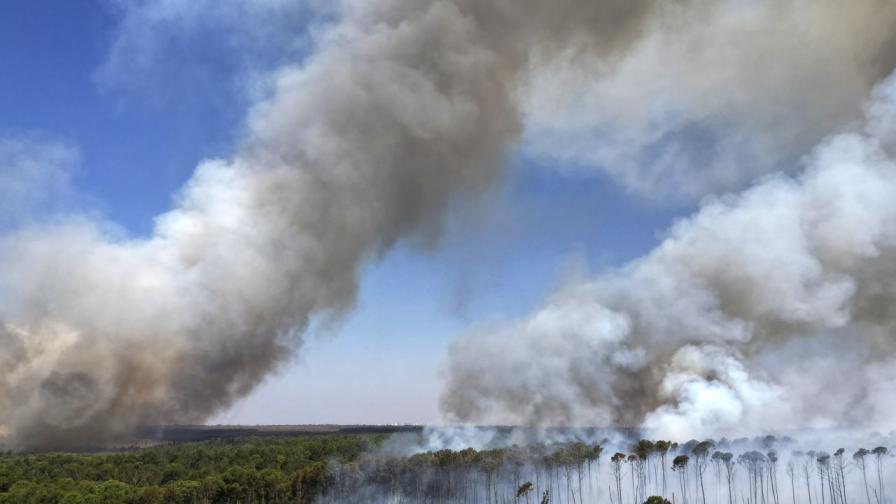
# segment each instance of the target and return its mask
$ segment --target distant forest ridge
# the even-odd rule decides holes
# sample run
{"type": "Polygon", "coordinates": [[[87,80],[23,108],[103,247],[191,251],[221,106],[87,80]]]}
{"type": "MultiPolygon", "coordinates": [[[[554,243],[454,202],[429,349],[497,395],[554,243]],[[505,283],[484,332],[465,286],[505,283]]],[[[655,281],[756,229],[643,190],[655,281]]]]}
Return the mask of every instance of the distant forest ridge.
{"type": "Polygon", "coordinates": [[[186,442],[245,437],[252,436],[290,436],[313,435],[352,434],[390,434],[406,432],[414,433],[423,431],[423,425],[366,425],[309,424],[305,425],[186,425],[144,426],[139,428],[135,434],[136,439],[155,440],[166,442],[186,442]]]}

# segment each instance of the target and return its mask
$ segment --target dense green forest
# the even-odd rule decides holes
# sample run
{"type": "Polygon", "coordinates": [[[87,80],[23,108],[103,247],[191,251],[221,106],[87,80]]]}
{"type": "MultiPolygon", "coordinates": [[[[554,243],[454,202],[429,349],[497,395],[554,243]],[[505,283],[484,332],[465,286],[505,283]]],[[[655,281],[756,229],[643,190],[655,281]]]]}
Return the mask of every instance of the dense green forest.
{"type": "Polygon", "coordinates": [[[109,453],[83,454],[57,453],[0,455],[0,503],[220,503],[271,504],[284,503],[531,504],[644,504],[889,504],[887,488],[891,487],[885,462],[893,456],[889,447],[825,450],[786,439],[768,437],[677,442],[620,437],[612,441],[533,443],[478,449],[424,451],[419,444],[377,434],[248,437],[174,444],[109,453]]]}
{"type": "Polygon", "coordinates": [[[363,453],[382,442],[384,435],[346,435],[342,436],[258,437],[167,445],[121,452],[90,454],[52,453],[18,455],[10,454],[0,455],[0,504],[50,503],[238,503],[271,503],[290,502],[311,503],[327,486],[331,478],[330,466],[354,461],[363,453]]]}

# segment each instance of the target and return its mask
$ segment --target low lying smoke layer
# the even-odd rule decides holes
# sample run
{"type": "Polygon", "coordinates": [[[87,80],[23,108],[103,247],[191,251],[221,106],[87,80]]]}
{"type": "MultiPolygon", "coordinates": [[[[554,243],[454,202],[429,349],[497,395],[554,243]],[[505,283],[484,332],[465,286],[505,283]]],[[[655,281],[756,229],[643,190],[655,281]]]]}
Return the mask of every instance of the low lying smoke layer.
{"type": "Polygon", "coordinates": [[[744,192],[707,200],[696,214],[676,224],[655,251],[619,270],[561,289],[533,313],[506,326],[466,336],[452,348],[448,365],[449,383],[443,399],[444,409],[458,420],[536,424],[644,426],[650,434],[685,439],[710,435],[736,435],[806,427],[891,429],[895,412],[889,397],[896,382],[896,343],[893,338],[896,267],[896,164],[891,156],[896,134],[896,77],[890,77],[874,90],[864,130],[829,137],[805,159],[805,171],[799,177],[770,176],[744,192]]]}
{"type": "MultiPolygon", "coordinates": [[[[589,433],[582,429],[543,429],[525,434],[526,429],[465,429],[461,434],[469,443],[460,448],[425,449],[403,454],[387,448],[378,454],[367,454],[349,463],[333,461],[327,469],[330,483],[314,502],[419,502],[436,501],[450,503],[532,502],[614,504],[645,502],[649,496],[661,496],[671,502],[723,504],[797,504],[801,502],[864,503],[892,502],[892,437],[875,436],[846,439],[834,431],[806,438],[763,436],[751,439],[661,440],[640,439],[635,432],[596,431],[589,433]],[[530,440],[530,435],[554,437],[553,441],[521,444],[514,442],[515,432],[530,440]],[[476,443],[491,434],[491,441],[484,446],[476,443]],[[609,438],[592,438],[596,434],[607,434],[609,438]]],[[[433,431],[429,441],[446,440],[457,433],[433,431]]]]}
{"type": "MultiPolygon", "coordinates": [[[[153,235],[141,240],[119,235],[108,224],[84,217],[18,230],[0,239],[0,424],[15,447],[46,448],[102,443],[144,423],[200,421],[247,393],[300,346],[302,333],[312,316],[342,311],[354,302],[359,265],[408,235],[432,239],[450,202],[476,194],[499,177],[502,155],[523,129],[524,95],[559,61],[587,62],[608,78],[658,33],[702,23],[702,12],[737,8],[737,3],[631,1],[382,0],[343,2],[338,21],[320,32],[316,51],[301,65],[279,69],[271,96],[251,109],[245,140],[232,158],[202,161],[168,213],[158,216],[153,235]]],[[[454,348],[454,380],[445,405],[461,419],[485,418],[501,410],[512,419],[677,422],[688,427],[712,414],[729,423],[751,415],[757,407],[789,404],[787,412],[805,408],[788,388],[802,371],[767,365],[777,376],[754,375],[751,367],[776,358],[761,341],[787,343],[802,335],[853,351],[838,355],[839,363],[862,348],[878,359],[872,367],[861,357],[865,397],[855,407],[872,404],[871,372],[888,376],[886,324],[889,162],[871,138],[843,137],[817,152],[815,167],[803,180],[773,180],[732,202],[717,202],[676,229],[661,250],[616,276],[573,289],[506,333],[468,340],[454,348]],[[700,412],[706,393],[743,409],[700,412]],[[500,354],[486,369],[483,357],[500,354]]],[[[760,89],[773,97],[783,89],[837,97],[809,101],[839,119],[841,107],[882,73],[872,62],[892,45],[893,7],[869,0],[850,4],[864,21],[847,23],[840,2],[823,2],[809,11],[833,23],[837,36],[797,40],[807,55],[827,61],[831,40],[839,50],[831,65],[858,76],[849,86],[808,86],[781,78],[760,89]]],[[[761,2],[760,15],[773,19],[780,9],[761,2]]],[[[821,349],[800,362],[804,366],[830,356],[821,349]]],[[[753,105],[728,101],[710,111],[753,105]]],[[[702,54],[708,46],[698,45],[682,54],[702,54]]],[[[879,409],[854,413],[880,419],[879,409]]],[[[830,404],[824,419],[844,409],[830,404]]],[[[807,3],[787,2],[796,13],[807,3]]]]}

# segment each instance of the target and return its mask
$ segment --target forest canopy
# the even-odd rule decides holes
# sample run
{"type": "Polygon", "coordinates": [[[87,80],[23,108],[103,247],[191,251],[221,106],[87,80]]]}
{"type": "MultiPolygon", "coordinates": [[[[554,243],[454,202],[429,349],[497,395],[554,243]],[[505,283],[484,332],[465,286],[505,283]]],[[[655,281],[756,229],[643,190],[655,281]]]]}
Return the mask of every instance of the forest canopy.
{"type": "Polygon", "coordinates": [[[888,446],[849,449],[823,446],[812,448],[788,438],[762,437],[753,439],[672,441],[640,439],[631,436],[600,440],[555,442],[425,451],[418,446],[384,434],[356,434],[348,435],[260,436],[170,444],[148,448],[90,454],[54,453],[0,455],[0,504],[11,503],[322,503],[447,503],[662,504],[884,504],[889,502],[886,463],[893,456],[888,446]]]}

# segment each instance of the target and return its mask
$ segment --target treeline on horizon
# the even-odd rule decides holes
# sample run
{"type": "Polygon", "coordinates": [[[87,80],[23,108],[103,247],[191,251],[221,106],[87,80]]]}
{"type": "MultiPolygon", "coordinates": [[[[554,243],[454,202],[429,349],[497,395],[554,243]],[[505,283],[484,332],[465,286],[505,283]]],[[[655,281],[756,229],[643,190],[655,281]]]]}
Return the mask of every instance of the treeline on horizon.
{"type": "Polygon", "coordinates": [[[132,503],[136,504],[261,503],[313,503],[332,481],[332,467],[353,461],[382,443],[387,435],[330,435],[326,436],[253,437],[173,444],[118,452],[87,454],[70,453],[0,454],[0,503],[5,504],[101,504],[132,503]]]}
{"type": "Polygon", "coordinates": [[[669,503],[680,504],[889,504],[886,462],[892,455],[888,446],[824,451],[823,447],[801,451],[791,439],[766,438],[677,442],[646,440],[554,443],[484,449],[438,450],[405,456],[389,454],[382,448],[386,435],[335,435],[307,437],[253,437],[160,446],[116,453],[82,454],[54,453],[0,456],[0,503],[365,503],[586,504],[590,503],[613,504],[669,503]]]}

